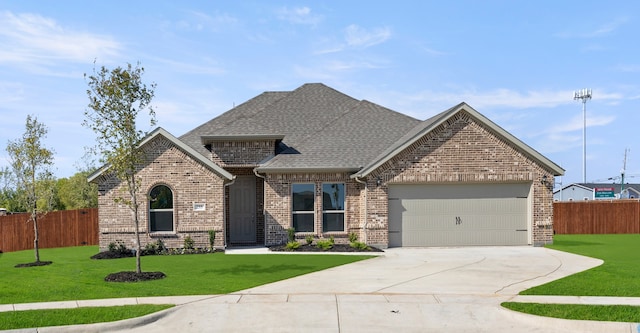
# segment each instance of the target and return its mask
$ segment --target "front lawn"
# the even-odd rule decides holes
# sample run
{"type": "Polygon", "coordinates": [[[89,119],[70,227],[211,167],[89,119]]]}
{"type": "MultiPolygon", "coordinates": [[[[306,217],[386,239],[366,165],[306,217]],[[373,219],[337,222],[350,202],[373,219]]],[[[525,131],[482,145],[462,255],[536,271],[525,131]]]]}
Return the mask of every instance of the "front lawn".
{"type": "Polygon", "coordinates": [[[138,317],[173,307],[173,305],[134,305],[110,307],[92,307],[68,309],[35,310],[11,312],[0,312],[0,330],[18,329],[55,326],[86,324],[116,321],[126,319],[138,317]]]}
{"type": "MultiPolygon", "coordinates": [[[[520,295],[551,295],[640,297],[640,234],[617,234],[615,235],[554,235],[554,244],[546,246],[553,249],[605,260],[601,266],[532,288],[522,291],[520,295]]],[[[506,302],[501,305],[513,310],[536,315],[568,319],[633,322],[640,322],[640,307],[634,306],[620,306],[553,304],[522,303],[506,302]]]]}
{"type": "Polygon", "coordinates": [[[223,294],[253,287],[369,258],[365,255],[281,255],[277,254],[259,255],[226,255],[222,253],[190,255],[158,256],[146,256],[142,258],[142,271],[162,271],[168,276],[164,279],[137,283],[125,283],[105,282],[104,277],[114,272],[135,270],[135,258],[128,258],[108,260],[93,260],[89,258],[98,252],[98,246],[84,246],[67,248],[41,249],[41,260],[50,260],[54,263],[47,266],[23,268],[13,268],[17,264],[33,261],[33,250],[8,253],[4,253],[0,260],[0,304],[130,297],[223,294]]]}
{"type": "Polygon", "coordinates": [[[562,295],[585,296],[615,296],[640,297],[640,234],[618,234],[614,235],[554,235],[554,244],[547,247],[554,249],[605,260],[602,265],[574,275],[523,291],[520,295],[562,295]]]}

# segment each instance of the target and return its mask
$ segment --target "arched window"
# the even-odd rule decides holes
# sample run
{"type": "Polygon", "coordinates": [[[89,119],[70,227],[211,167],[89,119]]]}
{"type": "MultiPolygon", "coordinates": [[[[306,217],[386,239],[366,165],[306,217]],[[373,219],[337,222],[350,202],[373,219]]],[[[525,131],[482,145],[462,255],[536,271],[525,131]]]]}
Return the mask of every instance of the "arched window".
{"type": "Polygon", "coordinates": [[[170,232],[174,231],[174,224],[173,195],[172,191],[167,185],[157,185],[150,190],[149,197],[149,212],[150,232],[170,232]]]}

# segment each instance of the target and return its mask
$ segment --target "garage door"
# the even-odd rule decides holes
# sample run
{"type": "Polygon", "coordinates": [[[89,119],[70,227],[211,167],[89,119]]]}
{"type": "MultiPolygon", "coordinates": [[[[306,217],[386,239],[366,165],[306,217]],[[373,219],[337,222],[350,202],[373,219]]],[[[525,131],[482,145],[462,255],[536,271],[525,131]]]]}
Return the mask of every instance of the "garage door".
{"type": "Polygon", "coordinates": [[[460,246],[483,245],[528,245],[528,198],[531,184],[490,184],[422,185],[397,184],[389,186],[388,198],[389,202],[389,246],[460,246]]]}

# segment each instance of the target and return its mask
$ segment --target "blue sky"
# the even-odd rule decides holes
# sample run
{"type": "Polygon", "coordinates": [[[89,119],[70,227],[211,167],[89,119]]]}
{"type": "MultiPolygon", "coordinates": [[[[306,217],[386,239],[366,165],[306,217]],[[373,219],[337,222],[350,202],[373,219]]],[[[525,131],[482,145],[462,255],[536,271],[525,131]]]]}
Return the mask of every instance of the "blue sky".
{"type": "MultiPolygon", "coordinates": [[[[640,42],[640,2],[634,1],[384,1],[153,1],[0,1],[0,147],[22,135],[27,114],[33,114],[50,128],[44,143],[55,151],[57,177],[73,176],[86,147],[94,144],[95,135],[81,125],[88,100],[83,73],[91,73],[95,64],[111,68],[141,61],[147,83],[157,82],[155,105],[158,124],[177,136],[265,91],[292,90],[307,82],[321,82],[358,99],[366,99],[422,120],[463,101],[566,169],[563,184],[582,181],[582,104],[572,98],[574,89],[592,88],[594,98],[587,103],[587,182],[618,176],[623,164],[624,151],[628,147],[627,176],[640,175],[640,150],[635,129],[640,125],[640,42]]],[[[9,165],[5,149],[0,150],[0,167],[9,165]]]]}

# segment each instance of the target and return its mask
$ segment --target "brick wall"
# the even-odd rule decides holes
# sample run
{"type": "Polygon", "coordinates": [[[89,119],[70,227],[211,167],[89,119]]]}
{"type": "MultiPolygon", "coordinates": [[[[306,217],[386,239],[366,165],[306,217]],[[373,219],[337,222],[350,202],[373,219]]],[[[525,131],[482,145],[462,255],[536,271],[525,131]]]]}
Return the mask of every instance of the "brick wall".
{"type": "MultiPolygon", "coordinates": [[[[147,162],[139,167],[137,175],[141,178],[142,184],[137,199],[140,204],[139,215],[141,238],[141,246],[162,239],[168,247],[183,247],[184,238],[188,235],[194,239],[196,247],[209,247],[208,230],[218,230],[215,247],[222,247],[224,243],[223,232],[224,208],[223,192],[223,179],[187,155],[166,139],[159,136],[147,143],[143,148],[146,153],[147,162]],[[148,204],[147,195],[154,186],[162,183],[173,189],[174,214],[174,224],[175,232],[163,233],[149,233],[148,204]],[[193,203],[204,203],[207,208],[203,211],[193,211],[193,203]]],[[[131,210],[126,205],[114,203],[115,197],[123,195],[123,187],[116,178],[105,174],[99,180],[99,202],[100,248],[105,249],[110,242],[123,241],[129,247],[135,247],[134,227],[131,210]]]]}
{"type": "Polygon", "coordinates": [[[257,166],[259,162],[270,156],[275,155],[275,141],[271,140],[272,141],[247,141],[213,142],[211,145],[211,160],[215,163],[221,166],[257,166]]]}
{"type": "Polygon", "coordinates": [[[471,183],[533,182],[533,207],[531,212],[533,223],[533,243],[539,245],[552,242],[552,192],[550,186],[541,184],[541,179],[545,174],[553,183],[553,175],[526,157],[508,143],[491,134],[487,129],[474,122],[466,112],[462,112],[432,131],[383,165],[370,176],[368,182],[369,189],[368,212],[369,244],[388,244],[388,209],[387,192],[389,183],[471,183]],[[382,186],[376,186],[375,182],[378,177],[382,180],[382,186]]]}
{"type": "Polygon", "coordinates": [[[301,239],[310,234],[317,238],[327,238],[333,235],[337,243],[348,243],[348,233],[351,231],[360,233],[361,226],[361,191],[362,185],[352,180],[347,173],[329,173],[317,174],[304,173],[300,174],[270,174],[266,176],[265,187],[265,214],[266,236],[266,245],[272,245],[281,244],[287,241],[287,229],[292,227],[291,196],[291,184],[298,183],[315,183],[315,233],[298,233],[297,237],[301,239]],[[322,233],[322,183],[345,183],[346,193],[345,202],[345,231],[322,233]]]}

